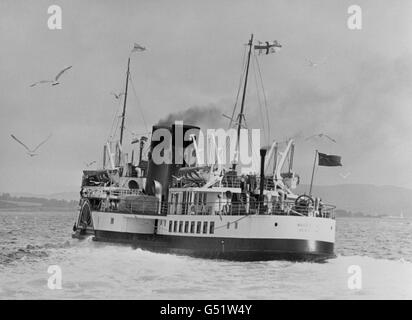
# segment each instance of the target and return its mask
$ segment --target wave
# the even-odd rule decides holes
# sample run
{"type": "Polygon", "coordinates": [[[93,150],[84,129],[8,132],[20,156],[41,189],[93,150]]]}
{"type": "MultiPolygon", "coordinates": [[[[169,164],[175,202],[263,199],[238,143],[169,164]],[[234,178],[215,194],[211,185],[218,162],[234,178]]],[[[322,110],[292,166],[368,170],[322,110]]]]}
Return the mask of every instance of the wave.
{"type": "Polygon", "coordinates": [[[16,296],[27,298],[100,299],[292,299],[412,299],[412,262],[403,259],[393,260],[357,255],[348,256],[340,255],[324,263],[277,261],[247,262],[201,259],[175,255],[155,253],[122,245],[94,242],[91,237],[81,241],[74,239],[60,243],[46,243],[42,245],[28,245],[8,253],[7,258],[15,261],[12,267],[3,266],[3,272],[9,276],[10,284],[2,283],[9,298],[16,296]],[[47,289],[47,267],[55,264],[59,265],[63,273],[63,289],[58,293],[47,289]],[[360,270],[361,288],[351,288],[349,282],[354,273],[353,265],[360,270]],[[23,261],[32,263],[19,263],[23,261]]]}
{"type": "Polygon", "coordinates": [[[11,244],[16,242],[10,241],[8,247],[2,247],[0,253],[0,264],[9,264],[14,262],[23,261],[32,261],[37,259],[41,259],[45,258],[49,256],[48,249],[57,249],[68,248],[72,246],[72,243],[68,240],[61,243],[45,243],[40,245],[36,244],[28,244],[24,246],[9,246],[11,244]]]}
{"type": "Polygon", "coordinates": [[[136,298],[167,299],[174,297],[178,299],[268,299],[289,298],[304,299],[412,299],[412,263],[403,259],[398,260],[380,259],[364,256],[339,256],[324,263],[278,261],[242,262],[202,259],[166,254],[155,253],[139,249],[133,249],[126,246],[96,243],[92,246],[77,246],[69,249],[74,257],[78,257],[84,271],[88,274],[94,273],[98,279],[105,279],[112,285],[114,280],[120,287],[117,298],[129,298],[132,291],[136,298]],[[353,275],[352,266],[358,266],[361,272],[362,289],[351,289],[347,283],[353,275]],[[133,287],[140,288],[148,288],[139,293],[133,287]]]}

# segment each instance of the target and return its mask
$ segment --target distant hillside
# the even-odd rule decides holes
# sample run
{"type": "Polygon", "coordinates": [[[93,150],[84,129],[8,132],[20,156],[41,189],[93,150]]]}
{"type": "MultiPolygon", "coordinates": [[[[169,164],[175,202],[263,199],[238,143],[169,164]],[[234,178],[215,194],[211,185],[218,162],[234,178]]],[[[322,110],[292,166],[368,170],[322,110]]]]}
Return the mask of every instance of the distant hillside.
{"type": "MultiPolygon", "coordinates": [[[[402,211],[405,216],[412,217],[412,190],[410,189],[392,186],[380,186],[357,184],[341,184],[343,185],[321,186],[314,186],[312,193],[322,198],[324,202],[336,205],[340,209],[355,212],[360,212],[372,215],[394,215],[398,216],[402,211]]],[[[299,185],[296,191],[298,193],[307,193],[310,188],[306,185],[299,185]]]]}
{"type": "Polygon", "coordinates": [[[21,197],[12,196],[7,193],[2,193],[0,196],[0,209],[4,209],[11,210],[15,209],[24,210],[56,210],[73,209],[77,207],[77,202],[73,200],[69,201],[64,200],[60,199],[50,199],[38,197],[28,196],[19,196],[21,197]]]}
{"type": "Polygon", "coordinates": [[[62,193],[43,194],[23,193],[10,193],[11,196],[16,197],[23,197],[28,198],[26,197],[35,198],[53,199],[55,200],[76,201],[80,200],[79,199],[79,192],[60,192],[62,193]]]}
{"type": "Polygon", "coordinates": [[[79,191],[75,192],[68,192],[54,193],[47,196],[45,197],[49,199],[54,199],[70,201],[78,201],[80,196],[80,188],[79,191]]]}

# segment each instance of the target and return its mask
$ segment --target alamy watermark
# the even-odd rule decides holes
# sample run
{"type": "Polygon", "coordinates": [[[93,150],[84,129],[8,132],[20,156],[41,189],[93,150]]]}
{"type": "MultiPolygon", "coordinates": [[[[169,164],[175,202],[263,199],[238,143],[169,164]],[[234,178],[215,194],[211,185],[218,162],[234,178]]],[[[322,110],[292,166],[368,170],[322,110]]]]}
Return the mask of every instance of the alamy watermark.
{"type": "Polygon", "coordinates": [[[362,10],[360,6],[358,5],[351,5],[350,7],[349,5],[347,12],[350,16],[348,18],[347,23],[347,27],[351,30],[361,30],[362,28],[362,10]]]}
{"type": "Polygon", "coordinates": [[[51,265],[50,267],[49,265],[47,272],[52,275],[48,278],[48,280],[47,285],[50,290],[62,289],[62,269],[57,265],[51,265]]]}
{"type": "Polygon", "coordinates": [[[348,274],[352,274],[351,275],[348,279],[347,283],[348,289],[354,290],[358,290],[362,289],[362,270],[360,266],[358,265],[350,265],[347,270],[348,274]]]}
{"type": "Polygon", "coordinates": [[[50,15],[47,21],[47,25],[50,30],[61,30],[62,28],[62,10],[60,6],[56,5],[52,5],[48,7],[47,13],[50,14],[50,15]]]}
{"type": "Polygon", "coordinates": [[[260,129],[240,129],[239,135],[237,129],[207,129],[205,133],[199,129],[192,129],[184,130],[183,121],[176,121],[173,134],[169,128],[159,128],[153,131],[151,139],[154,146],[151,152],[151,159],[156,164],[181,164],[185,163],[189,165],[199,165],[214,164],[223,165],[235,163],[244,166],[251,166],[253,155],[258,155],[260,148],[260,129]]]}

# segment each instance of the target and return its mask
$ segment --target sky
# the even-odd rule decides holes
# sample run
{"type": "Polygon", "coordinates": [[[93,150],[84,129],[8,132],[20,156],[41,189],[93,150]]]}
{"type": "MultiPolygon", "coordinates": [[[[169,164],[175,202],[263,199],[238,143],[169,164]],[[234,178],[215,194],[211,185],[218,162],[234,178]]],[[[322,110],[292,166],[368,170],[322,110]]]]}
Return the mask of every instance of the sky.
{"type": "Polygon", "coordinates": [[[273,54],[256,57],[261,70],[267,102],[267,110],[258,104],[255,75],[256,63],[250,74],[245,107],[249,128],[261,128],[270,120],[270,136],[263,139],[265,143],[296,136],[295,169],[300,175],[302,183],[309,183],[315,150],[325,153],[341,155],[343,166],[338,168],[317,167],[314,183],[324,185],[346,183],[389,185],[412,188],[412,145],[412,94],[412,2],[400,0],[367,0],[347,1],[343,0],[243,1],[162,1],[79,1],[39,1],[1,0],[0,8],[0,192],[26,192],[43,194],[78,190],[85,163],[95,160],[101,163],[103,145],[110,134],[113,118],[121,106],[110,92],[123,92],[127,60],[134,42],[144,45],[148,50],[131,55],[131,83],[128,97],[125,140],[129,144],[133,132],[144,133],[161,120],[180,115],[186,120],[193,111],[200,115],[199,125],[206,127],[228,126],[221,113],[231,114],[236,98],[245,46],[252,32],[257,40],[278,40],[283,49],[273,54]],[[362,10],[362,30],[350,30],[347,26],[348,6],[358,4],[362,10]],[[62,30],[49,30],[47,8],[54,4],[62,7],[62,30]],[[28,157],[23,149],[9,135],[13,134],[30,146],[35,146],[51,133],[52,138],[40,148],[38,157],[28,157]],[[61,84],[56,86],[44,85],[29,87],[33,82],[54,77],[62,67],[73,66],[61,79],[61,84]],[[316,133],[325,133],[334,138],[336,143],[320,138],[304,139],[316,133]],[[310,67],[307,60],[324,63],[316,67],[310,67]]]}

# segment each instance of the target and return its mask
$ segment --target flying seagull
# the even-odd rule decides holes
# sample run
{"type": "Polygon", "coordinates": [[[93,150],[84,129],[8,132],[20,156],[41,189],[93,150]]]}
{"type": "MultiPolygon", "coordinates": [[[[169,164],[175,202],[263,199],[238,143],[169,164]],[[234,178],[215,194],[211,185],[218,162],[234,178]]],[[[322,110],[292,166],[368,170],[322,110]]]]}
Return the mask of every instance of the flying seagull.
{"type": "Polygon", "coordinates": [[[336,140],[327,135],[323,133],[318,133],[320,134],[315,134],[305,139],[306,140],[312,139],[312,138],[316,137],[320,137],[320,138],[324,137],[330,140],[335,143],[336,143],[336,140]]]}
{"type": "Polygon", "coordinates": [[[29,87],[33,87],[39,84],[50,83],[51,83],[52,86],[58,85],[59,84],[58,80],[64,72],[65,72],[71,68],[73,67],[71,66],[67,66],[69,67],[66,67],[62,70],[55,76],[54,80],[42,80],[34,83],[29,87]]]}
{"type": "Polygon", "coordinates": [[[31,157],[37,156],[38,154],[36,152],[40,147],[42,145],[47,141],[48,141],[51,136],[51,134],[44,140],[39,144],[32,150],[29,148],[22,142],[12,134],[11,133],[11,137],[20,144],[27,150],[27,154],[31,157]]]}
{"type": "Polygon", "coordinates": [[[283,140],[278,142],[278,144],[288,143],[291,139],[295,140],[295,141],[302,138],[302,132],[299,132],[294,135],[289,137],[287,137],[287,138],[283,140]]]}
{"type": "Polygon", "coordinates": [[[122,92],[118,94],[117,94],[113,92],[110,93],[116,98],[114,99],[118,99],[117,100],[121,98],[122,95],[123,97],[124,93],[122,92]]]}
{"type": "Polygon", "coordinates": [[[317,67],[319,64],[315,62],[311,61],[313,60],[306,59],[307,63],[308,61],[308,66],[311,67],[317,67]]]}
{"type": "Polygon", "coordinates": [[[309,59],[306,59],[307,63],[308,61],[308,66],[311,67],[317,67],[324,64],[324,62],[325,64],[328,57],[326,56],[323,60],[319,62],[315,62],[309,59]]]}
{"type": "Polygon", "coordinates": [[[134,43],[134,46],[131,52],[133,53],[134,52],[139,52],[147,50],[145,49],[147,48],[143,46],[136,43],[134,43]]]}
{"type": "Polygon", "coordinates": [[[345,179],[352,173],[348,172],[346,174],[340,173],[338,174],[344,179],[345,179]]]}
{"type": "Polygon", "coordinates": [[[323,58],[324,59],[318,62],[316,62],[314,61],[309,59],[305,59],[308,63],[308,67],[316,68],[317,67],[321,66],[321,65],[326,63],[326,62],[329,58],[330,56],[334,54],[334,52],[330,53],[323,58]]]}
{"type": "Polygon", "coordinates": [[[87,166],[85,167],[89,167],[95,163],[96,163],[96,161],[92,161],[88,163],[84,162],[84,164],[87,166]]]}

